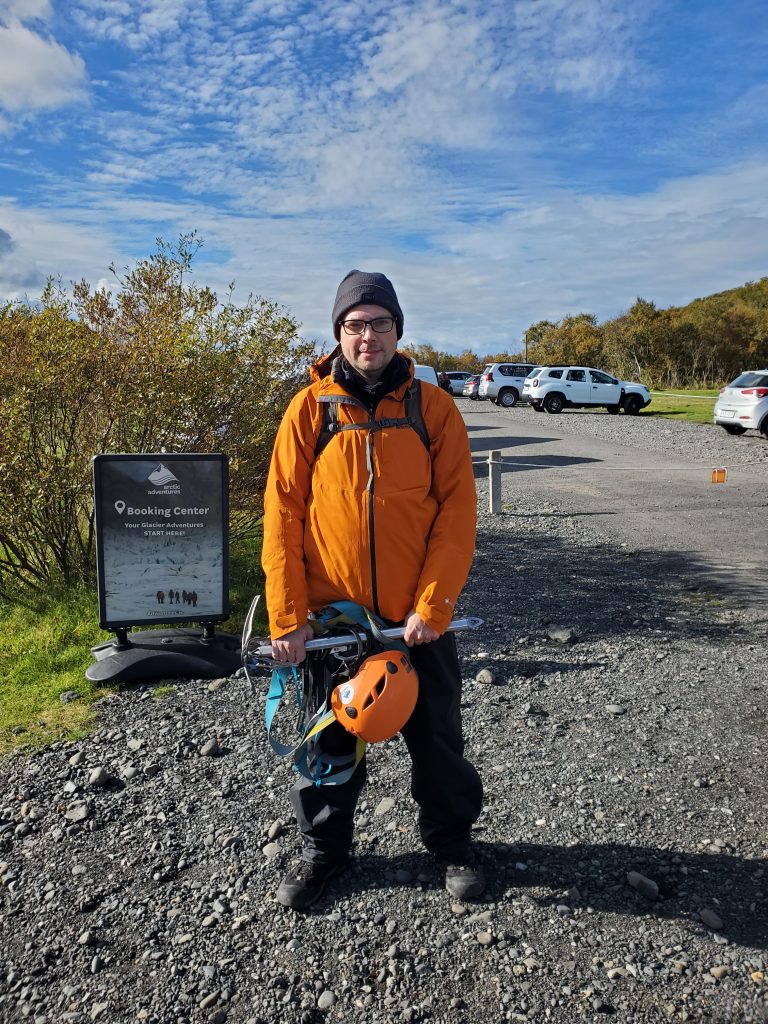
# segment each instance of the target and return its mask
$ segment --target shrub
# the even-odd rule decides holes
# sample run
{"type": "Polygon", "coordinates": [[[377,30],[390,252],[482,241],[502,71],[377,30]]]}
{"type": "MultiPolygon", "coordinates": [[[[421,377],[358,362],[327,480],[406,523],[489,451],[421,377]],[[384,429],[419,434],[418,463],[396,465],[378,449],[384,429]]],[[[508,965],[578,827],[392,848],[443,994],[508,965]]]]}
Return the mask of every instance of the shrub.
{"type": "Polygon", "coordinates": [[[229,456],[231,518],[235,535],[252,531],[261,514],[261,496],[275,431],[285,406],[305,375],[315,345],[297,338],[297,322],[269,299],[249,297],[243,306],[233,304],[231,288],[225,301],[191,280],[191,263],[200,244],[193,236],[185,236],[173,247],[158,240],[156,252],[120,277],[113,267],[118,287],[113,294],[80,282],[69,293],[50,281],[37,308],[11,303],[0,311],[0,332],[6,354],[0,366],[0,396],[3,408],[0,435],[0,594],[18,598],[20,591],[45,591],[54,585],[92,584],[95,572],[91,458],[100,452],[223,452],[229,456]]]}

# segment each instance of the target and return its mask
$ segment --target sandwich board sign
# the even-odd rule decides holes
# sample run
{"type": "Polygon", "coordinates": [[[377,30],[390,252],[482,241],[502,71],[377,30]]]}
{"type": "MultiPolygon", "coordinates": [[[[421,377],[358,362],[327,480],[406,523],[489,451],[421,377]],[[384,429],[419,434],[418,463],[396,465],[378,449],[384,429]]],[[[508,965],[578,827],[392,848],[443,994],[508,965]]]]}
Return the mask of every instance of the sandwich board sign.
{"type": "Polygon", "coordinates": [[[142,454],[101,454],[93,459],[100,627],[117,632],[136,625],[221,622],[229,616],[228,573],[228,466],[226,456],[219,454],[142,454]]]}
{"type": "Polygon", "coordinates": [[[241,662],[239,637],[215,632],[214,624],[229,617],[228,570],[228,462],[223,454],[141,454],[99,454],[93,461],[100,625],[117,636],[90,649],[95,661],[86,671],[86,678],[96,682],[135,682],[167,677],[210,678],[232,674],[241,662]],[[136,625],[162,625],[167,628],[128,632],[136,625]]]}

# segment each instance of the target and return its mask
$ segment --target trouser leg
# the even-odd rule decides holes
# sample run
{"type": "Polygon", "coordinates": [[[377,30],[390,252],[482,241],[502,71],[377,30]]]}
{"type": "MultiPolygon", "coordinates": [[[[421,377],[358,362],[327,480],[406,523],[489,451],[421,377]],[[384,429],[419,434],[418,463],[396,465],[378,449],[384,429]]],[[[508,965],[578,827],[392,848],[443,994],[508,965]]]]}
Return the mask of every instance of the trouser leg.
{"type": "Polygon", "coordinates": [[[447,855],[469,841],[471,826],[478,818],[482,807],[483,787],[478,771],[463,757],[464,746],[461,723],[461,675],[455,641],[453,634],[446,634],[434,642],[413,647],[409,654],[419,676],[419,696],[415,710],[402,732],[412,760],[412,796],[419,805],[419,826],[424,845],[433,852],[447,855]]]}
{"type": "MultiPolygon", "coordinates": [[[[364,758],[347,782],[341,785],[317,785],[301,775],[290,789],[290,800],[303,840],[303,858],[318,863],[330,863],[346,859],[352,844],[355,807],[366,778],[366,768],[364,758]]],[[[356,739],[336,722],[324,730],[321,743],[323,752],[332,755],[354,754],[356,739]]]]}

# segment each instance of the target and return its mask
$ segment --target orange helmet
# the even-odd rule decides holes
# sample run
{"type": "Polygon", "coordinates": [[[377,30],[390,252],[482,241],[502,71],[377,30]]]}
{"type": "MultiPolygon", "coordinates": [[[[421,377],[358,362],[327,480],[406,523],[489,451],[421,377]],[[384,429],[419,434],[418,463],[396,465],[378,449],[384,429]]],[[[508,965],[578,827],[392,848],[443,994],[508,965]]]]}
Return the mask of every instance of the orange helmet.
{"type": "Polygon", "coordinates": [[[331,704],[335,717],[345,729],[367,742],[379,742],[390,738],[402,729],[413,712],[418,697],[418,676],[406,654],[392,649],[374,654],[365,659],[354,676],[347,681],[336,686],[331,695],[331,704]]]}

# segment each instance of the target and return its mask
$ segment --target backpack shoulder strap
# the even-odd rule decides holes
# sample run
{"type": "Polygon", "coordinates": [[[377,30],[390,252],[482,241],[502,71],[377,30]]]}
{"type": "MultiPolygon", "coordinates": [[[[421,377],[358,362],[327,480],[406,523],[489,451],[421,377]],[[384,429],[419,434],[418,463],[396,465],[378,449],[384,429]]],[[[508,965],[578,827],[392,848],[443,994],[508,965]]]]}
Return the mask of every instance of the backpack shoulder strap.
{"type": "Polygon", "coordinates": [[[342,428],[339,419],[339,404],[361,405],[356,399],[340,395],[320,395],[317,400],[322,410],[322,419],[320,431],[316,439],[314,455],[315,462],[335,434],[342,428]]]}
{"type": "Polygon", "coordinates": [[[422,441],[428,453],[430,452],[430,439],[423,416],[421,404],[421,382],[415,378],[409,387],[405,395],[404,406],[407,419],[422,441]]]}
{"type": "Polygon", "coordinates": [[[339,419],[339,404],[361,405],[356,399],[342,395],[320,396],[318,401],[322,409],[322,418],[321,427],[315,443],[314,459],[316,460],[336,433],[347,430],[361,430],[382,429],[388,427],[410,427],[417,433],[429,454],[430,450],[430,439],[422,411],[420,380],[414,379],[407,390],[404,399],[405,418],[401,419],[388,419],[363,423],[340,424],[339,419]]]}

